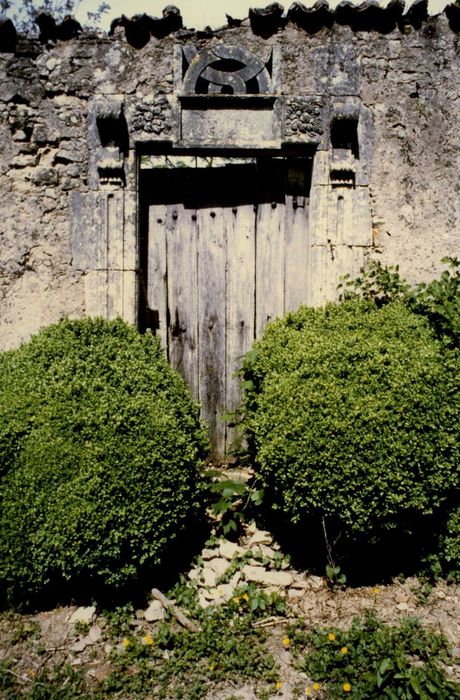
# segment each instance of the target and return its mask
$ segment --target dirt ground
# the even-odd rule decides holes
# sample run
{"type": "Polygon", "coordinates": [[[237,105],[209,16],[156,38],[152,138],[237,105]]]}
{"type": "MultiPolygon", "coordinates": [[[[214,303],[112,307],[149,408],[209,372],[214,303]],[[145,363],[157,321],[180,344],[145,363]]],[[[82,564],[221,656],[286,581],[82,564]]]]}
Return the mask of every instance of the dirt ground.
{"type": "MultiPolygon", "coordinates": [[[[323,578],[307,577],[307,588],[290,595],[290,617],[261,619],[258,623],[269,631],[268,648],[280,665],[283,684],[276,694],[277,698],[289,699],[295,696],[295,689],[306,683],[306,678],[294,668],[290,651],[280,643],[287,625],[297,617],[303,617],[308,626],[329,626],[348,627],[353,618],[372,608],[385,623],[396,623],[406,616],[417,617],[426,627],[443,632],[458,655],[460,655],[460,586],[440,582],[430,590],[415,578],[378,587],[330,589],[323,578]]],[[[117,642],[109,641],[104,631],[107,624],[105,618],[94,613],[90,624],[78,626],[69,621],[77,608],[69,606],[27,615],[4,612],[0,617],[0,660],[9,658],[15,661],[10,671],[24,688],[46,667],[50,668],[60,662],[65,662],[76,668],[83,668],[85,673],[96,681],[101,681],[111,672],[110,655],[117,642]]],[[[239,687],[227,687],[208,694],[208,700],[224,700],[231,697],[241,700],[252,700],[257,698],[250,683],[239,687]]],[[[155,631],[155,623],[148,623],[139,612],[132,620],[131,627],[140,633],[151,633],[155,631]]],[[[448,674],[460,681],[460,666],[451,666],[448,674]]]]}

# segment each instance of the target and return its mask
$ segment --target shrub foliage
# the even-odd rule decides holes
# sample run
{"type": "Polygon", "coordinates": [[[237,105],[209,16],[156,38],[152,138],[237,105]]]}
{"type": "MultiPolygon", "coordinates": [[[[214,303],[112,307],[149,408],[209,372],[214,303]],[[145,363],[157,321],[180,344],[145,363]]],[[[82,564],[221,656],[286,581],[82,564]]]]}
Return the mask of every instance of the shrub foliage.
{"type": "Polygon", "coordinates": [[[443,343],[435,338],[426,320],[410,312],[402,303],[392,302],[379,308],[371,302],[356,299],[319,309],[303,308],[268,326],[263,337],[246,356],[243,369],[245,393],[244,420],[258,469],[274,508],[282,511],[291,523],[298,523],[308,518],[323,520],[334,531],[350,537],[377,541],[395,528],[410,529],[418,518],[431,515],[449,502],[458,486],[460,405],[458,388],[459,368],[458,352],[445,351],[443,343]]]}
{"type": "Polygon", "coordinates": [[[96,318],[81,321],[64,321],[43,331],[19,349],[0,354],[0,582],[12,598],[35,594],[59,582],[90,580],[118,589],[134,578],[143,567],[162,564],[170,546],[198,509],[199,469],[207,444],[195,407],[182,380],[169,366],[154,338],[143,336],[120,320],[108,322],[96,318]]]}
{"type": "Polygon", "coordinates": [[[346,274],[342,288],[342,298],[346,299],[361,298],[373,301],[376,305],[380,307],[392,301],[401,301],[412,311],[427,318],[434,332],[452,347],[460,348],[460,259],[447,257],[441,260],[447,267],[442,273],[439,279],[435,279],[428,283],[420,283],[413,288],[400,276],[398,266],[385,267],[378,261],[372,261],[359,277],[353,280],[346,274]]]}

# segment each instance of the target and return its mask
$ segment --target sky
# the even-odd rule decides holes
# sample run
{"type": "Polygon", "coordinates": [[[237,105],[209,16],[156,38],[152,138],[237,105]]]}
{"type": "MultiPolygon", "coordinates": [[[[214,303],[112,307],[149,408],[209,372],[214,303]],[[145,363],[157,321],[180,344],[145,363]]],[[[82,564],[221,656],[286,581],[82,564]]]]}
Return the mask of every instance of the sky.
{"type": "MultiPolygon", "coordinates": [[[[101,24],[104,29],[108,29],[113,18],[124,14],[129,17],[135,14],[145,13],[151,16],[161,17],[162,9],[169,4],[176,4],[181,10],[185,26],[201,29],[208,25],[215,29],[226,24],[226,12],[239,19],[247,17],[249,6],[263,7],[269,4],[271,0],[267,0],[260,2],[248,0],[106,0],[111,6],[111,10],[103,16],[101,24]]],[[[86,11],[93,11],[100,4],[100,0],[80,0],[75,16],[82,24],[86,24],[86,11]]],[[[429,0],[429,10],[432,15],[441,11],[449,0],[429,0]]],[[[10,0],[13,10],[21,6],[22,0],[10,0]]],[[[281,1],[287,11],[292,0],[281,1]]],[[[311,6],[315,0],[303,0],[306,6],[311,6]]],[[[338,4],[339,0],[328,0],[332,7],[338,4]]],[[[386,5],[389,0],[381,0],[382,4],[386,5]]],[[[407,6],[411,5],[411,0],[406,0],[407,6]]],[[[36,5],[41,4],[37,0],[36,5]]],[[[361,4],[360,0],[355,4],[361,4]]]]}
{"type": "MultiPolygon", "coordinates": [[[[250,6],[263,7],[269,4],[271,0],[267,0],[260,3],[247,0],[179,0],[173,2],[166,0],[118,0],[107,0],[112,8],[110,12],[103,20],[102,25],[106,29],[110,24],[111,19],[122,14],[129,16],[144,12],[152,16],[160,16],[164,7],[169,4],[176,4],[181,10],[185,26],[201,29],[208,25],[215,29],[226,24],[226,13],[240,19],[248,16],[248,10],[250,6]]],[[[84,20],[86,11],[94,7],[96,0],[81,0],[77,16],[80,21],[84,20]]],[[[449,0],[429,0],[429,10],[432,15],[441,11],[449,0]]],[[[291,0],[281,1],[286,11],[291,4],[291,0]]],[[[303,0],[306,6],[314,5],[314,0],[303,0]]],[[[332,7],[338,4],[339,0],[328,0],[332,7]]],[[[388,0],[383,0],[382,4],[386,5],[388,0]]],[[[411,4],[410,0],[406,0],[407,6],[411,4]]],[[[355,4],[361,4],[360,0],[355,4]]]]}

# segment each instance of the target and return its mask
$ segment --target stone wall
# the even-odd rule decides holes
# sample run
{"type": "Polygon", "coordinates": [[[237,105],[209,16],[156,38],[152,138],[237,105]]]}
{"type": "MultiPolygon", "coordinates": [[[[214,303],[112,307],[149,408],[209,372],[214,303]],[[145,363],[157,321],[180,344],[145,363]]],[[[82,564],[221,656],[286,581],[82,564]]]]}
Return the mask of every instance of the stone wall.
{"type": "Polygon", "coordinates": [[[343,2],[334,13],[320,0],[311,11],[296,2],[285,15],[276,3],[242,21],[229,18],[228,28],[200,32],[184,29],[177,10],[167,7],[162,18],[121,19],[113,24],[111,37],[87,35],[72,20],[58,26],[41,18],[41,39],[18,36],[8,20],[0,25],[0,348],[13,348],[42,326],[66,316],[77,317],[87,314],[118,315],[136,323],[140,283],[138,183],[140,154],[198,148],[264,149],[308,148],[314,157],[311,197],[312,275],[314,289],[310,301],[317,304],[335,295],[335,284],[343,272],[356,273],[360,263],[371,257],[397,265],[411,281],[427,279],[438,273],[442,256],[458,254],[460,167],[460,68],[457,9],[450,5],[442,16],[428,18],[424,1],[414,4],[407,14],[398,0],[382,11],[371,2],[354,10],[343,2]],[[238,61],[246,50],[260,61],[268,75],[250,94],[231,94],[198,93],[188,71],[206,53],[223,47],[234,49],[238,61]],[[356,124],[359,154],[353,152],[352,135],[345,133],[350,124],[356,124]],[[345,202],[344,224],[338,234],[337,201],[345,202]],[[334,138],[333,129],[345,127],[345,132],[334,138]]]}

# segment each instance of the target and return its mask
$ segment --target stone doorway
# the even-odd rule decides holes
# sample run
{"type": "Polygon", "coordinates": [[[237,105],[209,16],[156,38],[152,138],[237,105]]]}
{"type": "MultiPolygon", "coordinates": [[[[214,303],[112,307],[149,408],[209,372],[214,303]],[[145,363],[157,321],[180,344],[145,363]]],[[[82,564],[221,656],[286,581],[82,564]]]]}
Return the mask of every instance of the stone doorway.
{"type": "Polygon", "coordinates": [[[237,448],[240,440],[237,429],[226,424],[224,416],[236,409],[241,399],[239,379],[235,375],[241,365],[242,357],[261,334],[267,322],[308,301],[309,284],[309,199],[311,183],[312,158],[269,154],[250,157],[197,155],[155,156],[143,159],[140,180],[141,204],[141,258],[143,289],[140,318],[143,328],[150,327],[159,337],[172,366],[179,370],[201,406],[202,416],[210,427],[213,457],[220,460],[237,448]]]}

